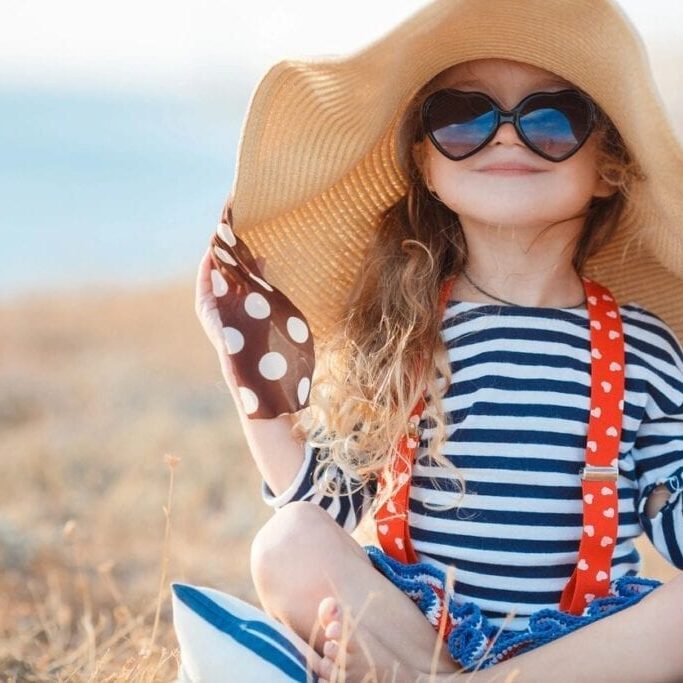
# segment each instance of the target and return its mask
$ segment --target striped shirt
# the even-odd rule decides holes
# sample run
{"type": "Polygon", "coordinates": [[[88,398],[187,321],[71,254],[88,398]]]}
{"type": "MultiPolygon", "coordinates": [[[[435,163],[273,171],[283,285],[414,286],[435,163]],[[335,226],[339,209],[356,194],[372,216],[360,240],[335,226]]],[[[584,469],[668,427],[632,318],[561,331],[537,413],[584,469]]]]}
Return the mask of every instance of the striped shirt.
{"type": "MultiPolygon", "coordinates": [[[[515,612],[505,628],[524,629],[530,614],[544,608],[559,609],[560,596],[576,565],[583,523],[582,493],[579,469],[584,463],[590,404],[590,329],[587,309],[496,305],[449,300],[440,330],[448,351],[453,381],[444,399],[449,436],[442,453],[461,470],[466,482],[466,494],[458,510],[432,510],[429,503],[453,503],[452,477],[425,456],[427,439],[433,431],[426,419],[411,482],[409,509],[410,534],[418,559],[445,569],[454,564],[456,598],[476,603],[494,626],[502,626],[506,614],[515,612]],[[431,479],[442,481],[437,491],[431,479]]],[[[625,341],[625,396],[619,460],[618,497],[618,539],[613,556],[611,578],[639,574],[641,563],[634,541],[644,530],[659,552],[675,566],[683,570],[683,349],[671,328],[658,316],[635,303],[620,305],[625,341]],[[647,496],[659,483],[667,486],[670,499],[652,519],[643,512],[647,496]]],[[[323,506],[344,529],[353,531],[374,493],[372,484],[350,496],[343,487],[349,477],[336,470],[343,488],[335,497],[321,495],[310,483],[318,449],[306,444],[303,465],[287,490],[275,497],[264,481],[261,495],[274,509],[294,500],[308,500],[323,506]]]]}

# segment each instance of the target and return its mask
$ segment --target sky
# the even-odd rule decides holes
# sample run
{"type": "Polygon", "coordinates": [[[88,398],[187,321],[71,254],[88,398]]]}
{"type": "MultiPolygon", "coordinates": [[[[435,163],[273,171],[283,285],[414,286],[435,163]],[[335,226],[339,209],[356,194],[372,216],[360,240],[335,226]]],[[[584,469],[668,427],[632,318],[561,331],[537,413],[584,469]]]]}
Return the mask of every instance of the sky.
{"type": "MultiPolygon", "coordinates": [[[[7,82],[19,81],[40,84],[69,82],[98,87],[105,83],[112,88],[176,88],[224,79],[250,82],[275,61],[290,57],[343,53],[360,48],[426,4],[425,0],[348,0],[336,4],[314,0],[253,0],[237,4],[234,0],[119,0],[107,3],[90,0],[3,0],[0,33],[0,80],[7,82]]],[[[680,40],[683,23],[683,3],[678,0],[619,0],[623,8],[639,28],[648,44],[680,40]]]]}
{"type": "MultiPolygon", "coordinates": [[[[271,65],[280,60],[347,54],[361,48],[428,3],[422,0],[349,0],[336,4],[311,0],[255,0],[238,4],[231,0],[121,0],[106,3],[89,0],[2,0],[0,31],[0,109],[4,126],[0,126],[0,235],[4,267],[0,268],[0,300],[50,288],[91,288],[96,285],[131,286],[178,278],[193,282],[196,267],[208,243],[233,180],[237,143],[251,92],[271,65]]],[[[620,0],[645,40],[664,102],[671,111],[683,112],[683,17],[683,3],[679,0],[620,0]]]]}

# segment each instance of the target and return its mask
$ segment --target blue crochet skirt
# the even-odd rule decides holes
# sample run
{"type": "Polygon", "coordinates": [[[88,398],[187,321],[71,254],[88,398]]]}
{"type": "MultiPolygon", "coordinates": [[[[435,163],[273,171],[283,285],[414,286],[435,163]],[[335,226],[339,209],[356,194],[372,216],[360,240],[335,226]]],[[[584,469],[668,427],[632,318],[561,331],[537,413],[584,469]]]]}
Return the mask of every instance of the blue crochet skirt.
{"type": "MultiPolygon", "coordinates": [[[[448,606],[448,610],[453,626],[446,642],[448,650],[453,660],[465,670],[488,668],[502,661],[531,650],[636,603],[663,583],[657,580],[634,576],[623,576],[610,583],[610,595],[594,599],[585,609],[582,615],[575,615],[555,609],[545,608],[530,615],[528,625],[524,630],[502,629],[494,626],[474,602],[458,602],[456,597],[452,597],[448,606]]],[[[394,559],[375,546],[364,546],[365,551],[375,568],[412,599],[426,616],[432,617],[439,610],[440,596],[434,588],[436,583],[442,595],[445,582],[445,574],[436,567],[424,562],[404,564],[394,559]]]]}

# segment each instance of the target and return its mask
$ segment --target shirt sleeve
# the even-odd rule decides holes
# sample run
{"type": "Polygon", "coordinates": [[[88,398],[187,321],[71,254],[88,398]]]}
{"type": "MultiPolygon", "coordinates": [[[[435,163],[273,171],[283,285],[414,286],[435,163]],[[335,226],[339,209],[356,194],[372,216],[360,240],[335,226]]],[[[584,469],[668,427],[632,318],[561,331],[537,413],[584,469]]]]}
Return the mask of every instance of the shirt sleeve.
{"type": "Polygon", "coordinates": [[[335,465],[329,466],[326,475],[326,480],[333,480],[334,495],[325,495],[318,487],[324,486],[322,482],[317,486],[313,479],[314,471],[321,448],[312,446],[310,442],[306,440],[303,463],[290,485],[280,495],[275,495],[266,482],[262,480],[262,497],[265,503],[276,510],[293,501],[307,501],[317,504],[327,511],[333,519],[349,533],[357,527],[364,514],[367,512],[376,493],[376,479],[360,488],[360,480],[344,472],[335,465]]]}
{"type": "Polygon", "coordinates": [[[644,415],[636,436],[633,451],[639,491],[636,503],[636,509],[643,529],[658,551],[678,569],[683,569],[683,348],[673,332],[661,319],[657,319],[661,329],[662,341],[653,360],[653,375],[644,415]],[[649,494],[660,485],[664,485],[670,494],[667,501],[654,517],[650,518],[644,511],[649,494]]]}

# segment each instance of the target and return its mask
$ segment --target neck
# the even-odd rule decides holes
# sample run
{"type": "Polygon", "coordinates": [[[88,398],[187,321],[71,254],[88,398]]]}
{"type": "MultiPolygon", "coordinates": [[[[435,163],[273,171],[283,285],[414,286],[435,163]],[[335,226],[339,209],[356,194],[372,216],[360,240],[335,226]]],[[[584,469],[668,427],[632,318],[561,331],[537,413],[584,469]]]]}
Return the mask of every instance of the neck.
{"type": "MultiPolygon", "coordinates": [[[[542,232],[543,228],[533,228],[495,227],[461,220],[467,243],[468,259],[465,268],[472,281],[489,293],[513,303],[524,306],[555,307],[568,307],[578,305],[584,297],[583,284],[571,261],[576,240],[583,224],[583,218],[570,225],[555,226],[542,232]]],[[[450,298],[478,302],[492,302],[491,298],[477,290],[463,277],[459,277],[454,286],[450,298]]]]}

